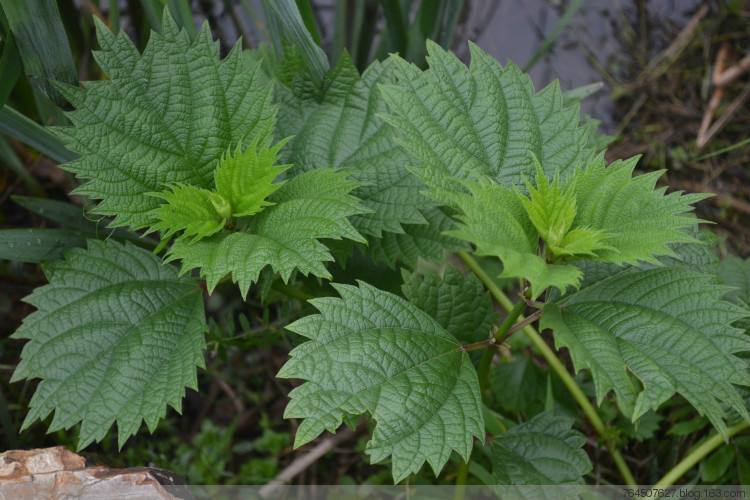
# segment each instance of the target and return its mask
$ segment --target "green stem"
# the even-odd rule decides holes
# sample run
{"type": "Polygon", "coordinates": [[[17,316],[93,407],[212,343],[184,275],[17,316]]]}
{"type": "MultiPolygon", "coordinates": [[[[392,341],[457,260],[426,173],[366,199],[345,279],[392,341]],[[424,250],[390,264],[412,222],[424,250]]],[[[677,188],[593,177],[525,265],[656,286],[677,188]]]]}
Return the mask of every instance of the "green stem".
{"type": "MultiPolygon", "coordinates": [[[[623,457],[615,446],[611,437],[607,431],[606,426],[585,394],[552,349],[546,343],[538,332],[531,325],[527,325],[523,331],[540,352],[550,366],[557,374],[581,408],[595,430],[599,434],[626,484],[631,485],[637,484],[634,477],[623,457]]],[[[505,293],[501,290],[490,276],[485,272],[474,258],[465,252],[459,252],[458,256],[467,266],[482,282],[496,301],[507,311],[513,311],[515,306],[505,293]]]]}
{"type": "MultiPolygon", "coordinates": [[[[520,302],[515,304],[499,327],[493,338],[495,343],[501,343],[507,333],[514,324],[525,308],[525,303],[520,302]]],[[[486,349],[484,352],[479,364],[478,375],[481,393],[484,394],[489,384],[489,374],[491,363],[495,353],[495,349],[486,349]]]]}
{"type": "Polygon", "coordinates": [[[468,477],[470,460],[465,461],[467,462],[462,462],[459,467],[457,477],[455,483],[456,487],[453,499],[456,500],[463,500],[465,497],[465,490],[466,482],[468,477]]]}
{"type": "MultiPolygon", "coordinates": [[[[666,488],[671,486],[689,470],[721,445],[725,443],[724,437],[720,434],[715,434],[699,445],[693,448],[688,454],[654,485],[654,488],[666,488]]],[[[750,427],[750,422],[743,421],[728,428],[726,435],[727,439],[750,427]]]]}

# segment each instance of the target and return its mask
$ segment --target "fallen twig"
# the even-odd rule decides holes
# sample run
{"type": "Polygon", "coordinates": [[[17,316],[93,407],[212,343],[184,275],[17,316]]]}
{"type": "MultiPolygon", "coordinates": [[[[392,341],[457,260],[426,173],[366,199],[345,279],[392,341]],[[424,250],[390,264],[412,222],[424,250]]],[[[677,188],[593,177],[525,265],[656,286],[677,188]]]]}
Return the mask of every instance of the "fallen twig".
{"type": "MultiPolygon", "coordinates": [[[[697,135],[696,142],[699,148],[703,147],[708,141],[707,133],[712,122],[714,115],[720,104],[724,94],[724,89],[718,85],[714,90],[703,116],[697,135]]],[[[729,56],[730,48],[729,44],[725,42],[721,47],[717,55],[713,73],[713,80],[715,81],[719,75],[723,72],[729,56]]]]}
{"type": "Polygon", "coordinates": [[[342,442],[352,438],[357,433],[347,428],[323,440],[307,453],[296,459],[279,473],[277,477],[261,488],[260,492],[260,496],[265,498],[274,494],[285,484],[289,483],[292,479],[304,471],[328,452],[342,442]]]}
{"type": "Polygon", "coordinates": [[[703,135],[699,135],[697,141],[696,141],[698,149],[703,148],[714,136],[720,132],[738,110],[742,108],[742,107],[750,96],[750,83],[743,89],[742,93],[733,100],[719,119],[714,122],[703,135]]]}
{"type": "Polygon", "coordinates": [[[693,16],[685,26],[678,34],[670,45],[651,60],[634,82],[620,86],[612,91],[614,100],[641,87],[647,83],[663,75],[667,70],[676,60],[693,38],[702,20],[708,12],[708,7],[704,4],[693,16]]]}
{"type": "Polygon", "coordinates": [[[732,83],[745,72],[750,69],[750,54],[748,54],[736,64],[718,74],[714,74],[713,83],[718,87],[724,87],[732,83]]]}

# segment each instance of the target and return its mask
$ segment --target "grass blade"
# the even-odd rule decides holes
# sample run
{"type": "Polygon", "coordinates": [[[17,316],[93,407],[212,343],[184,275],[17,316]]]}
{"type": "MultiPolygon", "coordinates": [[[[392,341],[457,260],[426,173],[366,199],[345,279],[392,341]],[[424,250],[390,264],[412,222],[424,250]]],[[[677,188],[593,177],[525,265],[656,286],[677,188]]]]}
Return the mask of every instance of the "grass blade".
{"type": "Polygon", "coordinates": [[[6,105],[0,111],[0,132],[18,140],[31,147],[53,160],[59,163],[65,163],[75,159],[76,155],[65,148],[60,141],[45,128],[21,114],[12,108],[6,105]]]}
{"type": "Polygon", "coordinates": [[[162,27],[161,18],[162,11],[160,2],[157,0],[141,0],[141,6],[145,17],[152,30],[160,32],[162,27]]]}
{"type": "Polygon", "coordinates": [[[347,34],[347,27],[346,23],[347,15],[347,0],[336,0],[334,20],[334,31],[332,40],[331,57],[331,61],[338,61],[342,54],[346,46],[347,34]]]}
{"type": "Polygon", "coordinates": [[[441,8],[442,12],[439,27],[437,32],[433,31],[435,34],[435,40],[444,48],[449,50],[453,40],[453,36],[464,4],[464,0],[447,0],[441,8]]]}
{"type": "Polygon", "coordinates": [[[16,154],[5,139],[0,136],[0,164],[7,166],[9,170],[17,176],[31,192],[37,195],[43,195],[44,191],[40,185],[25,167],[16,154]]]}
{"type": "Polygon", "coordinates": [[[108,19],[113,33],[118,33],[120,30],[120,17],[119,0],[108,0],[108,19]]]}
{"type": "Polygon", "coordinates": [[[168,0],[168,6],[173,18],[179,26],[187,30],[191,38],[194,38],[197,33],[197,29],[193,17],[189,1],[187,0],[168,0]]]}
{"type": "Polygon", "coordinates": [[[329,63],[325,53],[316,43],[304,23],[294,0],[262,0],[268,22],[270,34],[273,40],[277,52],[281,53],[285,44],[290,43],[298,49],[306,65],[315,84],[320,87],[329,68],[329,63]]]}
{"type": "Polygon", "coordinates": [[[553,47],[559,37],[567,27],[574,16],[583,4],[583,0],[572,0],[566,8],[562,16],[558,19],[550,32],[541,44],[532,55],[532,56],[523,68],[524,73],[530,71],[553,47]]]}
{"type": "Polygon", "coordinates": [[[400,2],[397,0],[381,0],[381,5],[386,19],[387,27],[386,27],[389,39],[389,51],[405,54],[408,42],[408,36],[406,27],[402,13],[400,2]]]}
{"type": "Polygon", "coordinates": [[[70,229],[85,233],[92,233],[96,232],[96,225],[84,217],[82,207],[65,202],[44,198],[21,196],[12,196],[12,200],[19,205],[33,213],[39,216],[57,223],[63,228],[70,229]]]}
{"type": "Polygon", "coordinates": [[[603,88],[604,84],[602,81],[580,86],[563,92],[563,98],[566,103],[569,102],[581,101],[594,94],[603,88]]]}
{"type": "Polygon", "coordinates": [[[2,229],[0,233],[0,259],[30,263],[37,263],[61,258],[65,251],[71,248],[84,246],[86,238],[81,233],[65,229],[2,229]]]}
{"type": "MultiPolygon", "coordinates": [[[[64,105],[65,100],[50,83],[55,80],[77,85],[77,72],[68,40],[56,2],[52,0],[30,0],[24,1],[0,0],[2,7],[7,19],[10,30],[13,34],[25,72],[35,91],[50,99],[59,106],[64,105]]],[[[61,116],[54,108],[44,109],[43,104],[39,112],[43,115],[54,115],[59,120],[61,116]]]]}
{"type": "Polygon", "coordinates": [[[3,75],[0,79],[0,107],[4,106],[8,99],[13,88],[21,73],[22,68],[21,63],[13,37],[11,33],[6,32],[5,39],[2,48],[2,55],[0,55],[0,75],[3,75]]]}
{"type": "Polygon", "coordinates": [[[321,40],[316,20],[315,18],[310,0],[296,0],[296,4],[304,24],[310,34],[317,45],[320,45],[321,40]]]}

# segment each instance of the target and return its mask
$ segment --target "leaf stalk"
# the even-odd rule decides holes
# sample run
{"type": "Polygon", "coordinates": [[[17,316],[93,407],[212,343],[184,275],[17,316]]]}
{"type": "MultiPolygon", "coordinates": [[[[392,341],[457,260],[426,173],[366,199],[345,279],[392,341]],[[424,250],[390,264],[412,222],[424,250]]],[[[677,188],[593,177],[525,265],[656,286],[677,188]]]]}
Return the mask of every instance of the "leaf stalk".
{"type": "MultiPolygon", "coordinates": [[[[594,429],[603,441],[626,485],[632,485],[637,484],[633,475],[623,457],[615,445],[611,436],[607,431],[606,427],[591,402],[553,350],[546,343],[538,332],[530,324],[526,324],[522,329],[527,336],[543,356],[551,368],[555,371],[578,404],[581,408],[594,429]]],[[[490,276],[483,270],[474,257],[465,252],[458,252],[458,256],[486,287],[496,302],[507,311],[512,312],[516,306],[498,286],[490,276]]]]}

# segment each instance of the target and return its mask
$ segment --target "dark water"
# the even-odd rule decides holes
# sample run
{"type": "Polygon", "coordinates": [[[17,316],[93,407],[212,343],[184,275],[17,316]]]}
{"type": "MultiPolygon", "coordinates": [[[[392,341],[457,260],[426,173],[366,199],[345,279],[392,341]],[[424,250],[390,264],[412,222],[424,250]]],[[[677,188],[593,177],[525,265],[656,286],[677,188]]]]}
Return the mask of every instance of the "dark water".
{"type": "MultiPolygon", "coordinates": [[[[549,54],[529,72],[538,88],[558,78],[564,90],[602,80],[606,84],[604,88],[584,102],[584,111],[603,121],[605,128],[612,132],[613,124],[609,84],[597,67],[604,68],[615,78],[632,57],[631,50],[623,40],[630,40],[635,43],[643,43],[639,38],[640,26],[637,14],[637,0],[585,0],[549,54]]],[[[522,66],[531,58],[535,50],[552,30],[563,9],[560,2],[538,0],[490,1],[469,2],[469,6],[477,9],[470,19],[470,23],[481,23],[482,9],[494,11],[484,31],[477,35],[475,42],[503,63],[511,60],[522,66]]],[[[659,1],[644,1],[648,36],[648,53],[652,56],[667,46],[672,40],[663,37],[664,33],[659,31],[668,25],[682,27],[702,2],[693,0],[663,0],[659,1]]]]}
{"type": "MultiPolygon", "coordinates": [[[[622,80],[626,67],[632,65],[635,44],[644,44],[649,59],[672,42],[673,33],[683,26],[702,2],[698,0],[585,0],[550,52],[534,66],[530,73],[537,87],[540,88],[555,79],[559,79],[563,90],[595,82],[605,82],[605,87],[583,103],[583,111],[602,121],[604,129],[611,133],[616,126],[609,92],[612,81],[622,80]],[[638,16],[639,6],[643,15],[638,16]]],[[[502,63],[512,60],[522,68],[554,27],[568,2],[560,0],[465,0],[463,18],[455,34],[454,49],[464,60],[468,59],[466,40],[472,40],[502,63]]],[[[333,31],[335,0],[313,0],[324,44],[328,43],[333,31]]],[[[239,34],[221,3],[216,3],[216,16],[224,41],[233,42],[239,34]]],[[[247,28],[246,33],[257,43],[265,38],[250,19],[244,19],[247,28]]],[[[262,18],[261,0],[247,0],[244,5],[251,5],[256,13],[262,18]]]]}

